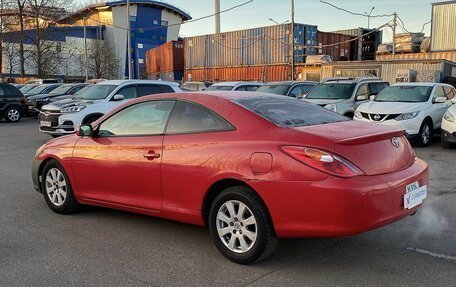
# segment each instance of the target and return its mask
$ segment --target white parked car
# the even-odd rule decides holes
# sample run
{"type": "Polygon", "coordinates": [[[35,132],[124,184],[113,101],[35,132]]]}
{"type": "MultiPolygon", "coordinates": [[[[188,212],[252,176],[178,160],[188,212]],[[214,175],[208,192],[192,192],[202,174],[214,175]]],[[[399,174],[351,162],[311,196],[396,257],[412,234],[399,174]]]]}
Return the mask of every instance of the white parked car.
{"type": "Polygon", "coordinates": [[[74,133],[79,126],[93,122],[101,116],[129,100],[148,95],[160,93],[168,93],[181,92],[177,83],[161,81],[137,80],[114,80],[110,81],[104,81],[86,88],[77,94],[75,98],[53,102],[47,105],[43,106],[39,115],[39,128],[41,132],[54,136],[58,136],[66,134],[74,133]]]}
{"type": "Polygon", "coordinates": [[[259,87],[263,85],[263,83],[257,82],[220,82],[212,85],[207,88],[206,91],[256,91],[259,87]]]}
{"type": "Polygon", "coordinates": [[[360,105],[355,112],[354,119],[369,122],[390,125],[405,130],[408,138],[415,140],[420,146],[424,146],[428,145],[435,130],[440,129],[443,116],[448,108],[452,105],[451,99],[454,98],[456,91],[451,85],[435,83],[401,83],[384,88],[372,101],[360,105]]]}
{"type": "Polygon", "coordinates": [[[456,105],[453,105],[452,107],[448,109],[444,116],[442,120],[441,131],[442,132],[441,137],[441,142],[443,147],[446,148],[450,148],[452,144],[453,145],[456,145],[456,105]]]}

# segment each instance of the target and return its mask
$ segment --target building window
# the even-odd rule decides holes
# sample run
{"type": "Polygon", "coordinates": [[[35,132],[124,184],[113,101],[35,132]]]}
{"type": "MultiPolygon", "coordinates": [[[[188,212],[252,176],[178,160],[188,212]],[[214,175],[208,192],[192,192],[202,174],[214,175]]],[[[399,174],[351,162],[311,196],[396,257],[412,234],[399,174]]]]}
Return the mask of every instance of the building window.
{"type": "Polygon", "coordinates": [[[161,21],[161,26],[168,26],[168,21],[161,21]]]}
{"type": "Polygon", "coordinates": [[[159,21],[158,23],[158,20],[153,20],[153,25],[158,25],[159,21]]]}

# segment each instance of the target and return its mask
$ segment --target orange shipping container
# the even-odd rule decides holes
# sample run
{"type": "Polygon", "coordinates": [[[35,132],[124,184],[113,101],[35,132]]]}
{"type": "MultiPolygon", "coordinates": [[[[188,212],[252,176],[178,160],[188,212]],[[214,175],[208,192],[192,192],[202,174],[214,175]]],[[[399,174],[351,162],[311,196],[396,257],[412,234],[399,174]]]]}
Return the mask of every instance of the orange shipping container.
{"type": "Polygon", "coordinates": [[[153,74],[176,71],[184,71],[184,58],[183,41],[171,41],[155,48],[151,49],[146,52],[146,72],[148,76],[153,74]]]}

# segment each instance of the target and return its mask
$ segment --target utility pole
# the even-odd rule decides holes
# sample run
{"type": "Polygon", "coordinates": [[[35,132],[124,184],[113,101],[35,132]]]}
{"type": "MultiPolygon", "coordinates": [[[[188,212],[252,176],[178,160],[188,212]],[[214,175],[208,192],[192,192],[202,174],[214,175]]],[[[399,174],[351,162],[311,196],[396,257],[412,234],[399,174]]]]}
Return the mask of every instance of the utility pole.
{"type": "Polygon", "coordinates": [[[89,77],[88,76],[88,61],[87,44],[87,40],[86,23],[86,19],[84,16],[83,20],[84,34],[84,54],[85,72],[85,81],[87,82],[89,77]]]}
{"type": "Polygon", "coordinates": [[[295,74],[294,71],[295,63],[294,52],[295,48],[294,37],[294,0],[291,0],[291,50],[290,54],[291,58],[291,79],[293,82],[295,78],[294,75],[295,74]]]}
{"type": "Polygon", "coordinates": [[[392,47],[393,61],[395,58],[395,52],[396,36],[396,26],[397,16],[396,12],[394,12],[393,17],[393,47],[392,47]]]}
{"type": "Polygon", "coordinates": [[[130,0],[127,0],[126,2],[127,8],[126,6],[127,14],[127,59],[128,65],[127,63],[128,73],[128,79],[132,79],[131,66],[131,32],[130,13],[130,0]]]}
{"type": "Polygon", "coordinates": [[[370,21],[371,15],[373,11],[375,8],[376,7],[372,7],[372,8],[369,13],[365,12],[365,16],[366,14],[368,18],[368,27],[367,27],[369,30],[370,26],[370,21]]]}
{"type": "Polygon", "coordinates": [[[215,33],[218,34],[220,33],[220,0],[215,0],[215,33]]]}

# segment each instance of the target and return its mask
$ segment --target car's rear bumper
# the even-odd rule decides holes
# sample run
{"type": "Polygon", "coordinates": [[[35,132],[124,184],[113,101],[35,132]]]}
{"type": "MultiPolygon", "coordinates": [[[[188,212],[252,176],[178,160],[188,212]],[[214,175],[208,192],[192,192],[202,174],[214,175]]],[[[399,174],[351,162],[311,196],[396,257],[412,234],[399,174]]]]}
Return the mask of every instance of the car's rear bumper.
{"type": "Polygon", "coordinates": [[[332,237],[353,235],[380,227],[398,220],[415,212],[418,207],[410,209],[404,209],[404,202],[403,198],[408,184],[418,181],[420,186],[428,185],[429,177],[427,163],[417,158],[415,162],[411,167],[395,173],[373,176],[361,176],[349,179],[330,177],[320,182],[275,182],[259,181],[251,182],[252,187],[260,193],[270,212],[276,232],[279,237],[332,237]]]}

